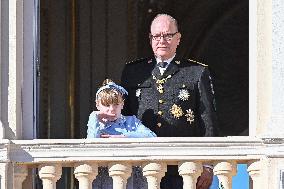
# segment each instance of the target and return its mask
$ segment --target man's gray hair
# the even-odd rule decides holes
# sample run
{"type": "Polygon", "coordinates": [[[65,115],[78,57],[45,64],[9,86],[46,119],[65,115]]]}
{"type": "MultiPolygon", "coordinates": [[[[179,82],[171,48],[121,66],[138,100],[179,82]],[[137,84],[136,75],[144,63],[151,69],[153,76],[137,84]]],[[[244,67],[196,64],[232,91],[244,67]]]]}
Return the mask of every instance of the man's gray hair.
{"type": "Polygon", "coordinates": [[[151,28],[153,24],[153,23],[158,17],[165,16],[169,18],[174,24],[178,32],[178,25],[177,20],[170,15],[163,13],[160,14],[157,14],[153,19],[150,26],[150,30],[151,32],[151,28]]]}

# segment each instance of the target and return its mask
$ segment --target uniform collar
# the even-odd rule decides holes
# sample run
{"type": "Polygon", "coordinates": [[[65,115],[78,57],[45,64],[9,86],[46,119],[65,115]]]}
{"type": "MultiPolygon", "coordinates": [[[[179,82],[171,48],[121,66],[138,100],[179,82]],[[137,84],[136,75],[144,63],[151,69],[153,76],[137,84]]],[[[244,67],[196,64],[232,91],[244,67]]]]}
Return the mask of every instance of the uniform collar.
{"type": "MultiPolygon", "coordinates": [[[[160,58],[156,57],[156,64],[159,62],[167,62],[169,65],[171,63],[174,58],[175,58],[176,54],[173,54],[175,55],[170,58],[162,61],[160,58]]],[[[168,66],[167,64],[167,66],[166,69],[168,66]]]]}
{"type": "MultiPolygon", "coordinates": [[[[170,75],[173,75],[179,71],[179,64],[182,62],[175,56],[170,59],[167,60],[171,60],[170,64],[168,66],[163,75],[160,75],[160,71],[158,67],[159,66],[154,66],[154,69],[152,71],[152,75],[153,75],[158,79],[164,78],[170,75]]],[[[155,56],[154,58],[150,60],[152,61],[151,63],[157,64],[155,56]]]]}
{"type": "Polygon", "coordinates": [[[167,77],[169,75],[173,75],[177,72],[179,71],[179,67],[180,61],[175,57],[174,57],[168,67],[165,71],[163,75],[163,77],[167,77]]]}

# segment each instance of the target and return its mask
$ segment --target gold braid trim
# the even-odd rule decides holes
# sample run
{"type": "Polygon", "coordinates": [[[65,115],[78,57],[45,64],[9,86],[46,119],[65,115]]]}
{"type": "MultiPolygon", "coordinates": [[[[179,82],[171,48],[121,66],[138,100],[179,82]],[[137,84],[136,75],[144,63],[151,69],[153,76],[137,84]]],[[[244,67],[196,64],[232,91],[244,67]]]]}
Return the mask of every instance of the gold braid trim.
{"type": "Polygon", "coordinates": [[[198,64],[199,64],[203,66],[208,67],[208,65],[202,63],[191,59],[189,59],[187,60],[198,64]]]}

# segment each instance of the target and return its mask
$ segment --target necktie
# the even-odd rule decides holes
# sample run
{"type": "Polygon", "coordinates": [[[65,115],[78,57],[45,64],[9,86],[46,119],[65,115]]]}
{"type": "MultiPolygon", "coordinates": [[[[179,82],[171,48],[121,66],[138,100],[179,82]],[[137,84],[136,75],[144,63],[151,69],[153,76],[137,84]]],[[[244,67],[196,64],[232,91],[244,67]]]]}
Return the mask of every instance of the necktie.
{"type": "Polygon", "coordinates": [[[167,66],[167,62],[159,62],[158,65],[160,68],[165,68],[167,66]]]}

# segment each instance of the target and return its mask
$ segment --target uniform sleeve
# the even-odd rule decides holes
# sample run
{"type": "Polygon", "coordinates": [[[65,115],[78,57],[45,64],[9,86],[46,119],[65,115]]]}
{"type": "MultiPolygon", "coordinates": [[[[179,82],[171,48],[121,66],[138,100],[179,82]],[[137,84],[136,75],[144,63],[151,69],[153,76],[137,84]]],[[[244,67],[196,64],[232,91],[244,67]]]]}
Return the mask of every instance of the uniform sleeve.
{"type": "Polygon", "coordinates": [[[199,107],[198,109],[201,121],[201,125],[205,128],[205,132],[204,136],[207,137],[217,136],[217,121],[215,103],[213,87],[209,71],[206,67],[202,73],[198,84],[198,88],[200,97],[199,103],[199,107]]]}
{"type": "Polygon", "coordinates": [[[146,138],[157,137],[157,135],[148,128],[144,126],[140,120],[135,117],[137,116],[131,116],[131,121],[127,124],[132,124],[129,126],[136,129],[134,129],[123,134],[127,137],[130,138],[146,138]]]}
{"type": "Polygon", "coordinates": [[[124,105],[124,107],[122,111],[122,114],[128,116],[136,114],[132,111],[132,109],[130,105],[131,104],[130,102],[131,90],[129,89],[128,82],[129,73],[127,65],[125,65],[123,71],[122,70],[121,81],[121,86],[125,88],[128,92],[128,95],[125,96],[124,105]]]}
{"type": "Polygon", "coordinates": [[[92,112],[89,117],[89,118],[87,126],[88,127],[87,132],[87,138],[100,138],[99,125],[99,121],[97,120],[97,116],[95,112],[92,112]]]}

